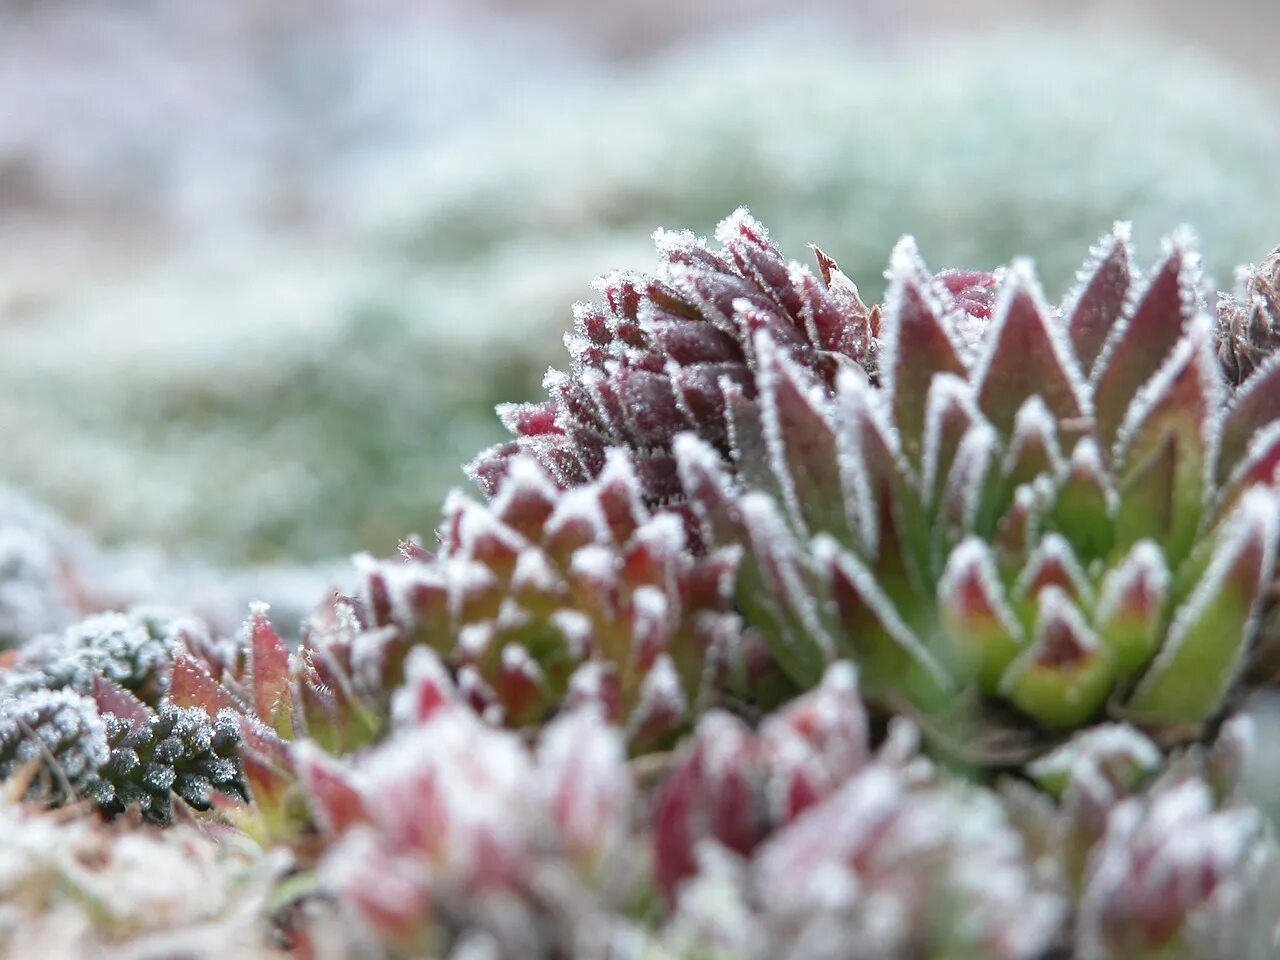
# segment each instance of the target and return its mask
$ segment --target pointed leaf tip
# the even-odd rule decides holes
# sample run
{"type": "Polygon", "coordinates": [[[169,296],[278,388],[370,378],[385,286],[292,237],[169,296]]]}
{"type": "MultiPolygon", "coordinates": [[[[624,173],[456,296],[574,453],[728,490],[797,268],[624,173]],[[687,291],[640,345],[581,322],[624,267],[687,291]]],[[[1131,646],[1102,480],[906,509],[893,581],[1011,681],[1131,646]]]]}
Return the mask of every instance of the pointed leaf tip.
{"type": "Polygon", "coordinates": [[[1183,605],[1175,613],[1161,651],[1139,683],[1126,709],[1132,716],[1145,721],[1198,724],[1210,718],[1220,706],[1230,688],[1251,641],[1260,595],[1274,573],[1277,542],[1280,538],[1280,506],[1273,491],[1257,487],[1247,493],[1218,536],[1208,569],[1183,605]]]}
{"type": "Polygon", "coordinates": [[[292,710],[293,705],[290,688],[289,651],[267,618],[266,607],[262,605],[253,608],[248,625],[250,637],[250,654],[249,667],[252,678],[253,700],[256,715],[282,737],[290,739],[293,733],[292,710]]]}

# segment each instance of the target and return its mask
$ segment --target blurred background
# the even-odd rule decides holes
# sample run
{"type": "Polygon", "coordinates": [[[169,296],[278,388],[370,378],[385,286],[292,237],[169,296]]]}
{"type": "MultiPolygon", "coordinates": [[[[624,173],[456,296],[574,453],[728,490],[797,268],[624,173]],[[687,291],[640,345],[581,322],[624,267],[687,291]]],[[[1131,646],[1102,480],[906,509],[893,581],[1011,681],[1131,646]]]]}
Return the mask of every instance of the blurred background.
{"type": "MultiPolygon", "coordinates": [[[[59,566],[62,545],[33,560],[36,541],[83,539],[111,550],[150,550],[150,583],[185,565],[231,570],[328,562],[360,549],[388,555],[406,533],[431,534],[446,489],[466,482],[458,465],[501,436],[492,404],[536,397],[546,365],[559,362],[573,304],[603,270],[650,264],[650,232],[660,225],[706,232],[738,205],[750,206],[794,257],[817,241],[873,296],[895,239],[913,232],[931,264],[989,267],[1029,252],[1053,300],[1066,291],[1091,243],[1117,219],[1133,219],[1142,262],[1158,256],[1160,237],[1187,221],[1201,234],[1208,274],[1219,285],[1280,240],[1280,5],[1272,0],[1017,0],[663,0],[605,4],[579,0],[320,0],[299,4],[233,0],[0,0],[0,480],[17,492],[0,499],[0,609],[57,619],[20,581],[41,563],[59,566]]],[[[232,582],[268,594],[266,573],[232,582]]]]}

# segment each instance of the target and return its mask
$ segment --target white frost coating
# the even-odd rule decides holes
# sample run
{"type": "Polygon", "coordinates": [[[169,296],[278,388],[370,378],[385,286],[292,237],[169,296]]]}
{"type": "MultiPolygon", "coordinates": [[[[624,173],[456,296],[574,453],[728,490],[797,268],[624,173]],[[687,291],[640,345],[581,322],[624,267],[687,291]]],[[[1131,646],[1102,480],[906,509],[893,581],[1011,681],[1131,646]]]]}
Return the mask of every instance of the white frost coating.
{"type": "Polygon", "coordinates": [[[925,647],[897,611],[892,601],[882,590],[874,574],[863,563],[843,549],[835,539],[825,534],[820,534],[812,542],[813,557],[821,567],[839,570],[853,585],[863,603],[870,609],[893,640],[930,674],[943,689],[950,687],[950,678],[946,671],[925,647]]]}
{"type": "Polygon", "coordinates": [[[560,633],[576,657],[582,657],[587,654],[594,636],[594,630],[590,618],[582,611],[565,608],[552,613],[549,620],[560,633]]]}
{"type": "Polygon", "coordinates": [[[624,448],[610,448],[605,451],[605,464],[597,478],[590,486],[598,490],[615,485],[621,486],[627,493],[632,515],[642,518],[645,514],[639,481],[629,452],[624,448]]]}
{"type": "Polygon", "coordinates": [[[1028,294],[1034,306],[1036,316],[1053,353],[1056,366],[1063,371],[1076,404],[1082,415],[1087,417],[1092,414],[1092,395],[1076,361],[1075,352],[1063,319],[1048,308],[1031,261],[1019,257],[1012,262],[1001,285],[993,312],[993,320],[986,334],[986,343],[972,375],[975,393],[981,394],[1002,339],[1004,328],[1008,322],[1013,304],[1020,293],[1028,294]]]}
{"type": "Polygon", "coordinates": [[[589,705],[602,705],[606,697],[606,680],[612,669],[600,661],[586,660],[577,667],[569,678],[566,705],[572,707],[579,707],[589,705]]]}
{"type": "Polygon", "coordinates": [[[545,526],[545,535],[548,539],[554,537],[568,524],[583,524],[589,529],[595,542],[606,545],[612,543],[613,539],[596,492],[592,487],[578,487],[561,492],[557,503],[545,526]]]}
{"type": "Polygon", "coordinates": [[[686,715],[689,707],[681,681],[670,655],[663,653],[658,656],[642,682],[635,710],[629,722],[630,728],[634,730],[642,729],[647,723],[660,718],[678,719],[686,715]]]}
{"type": "Polygon", "coordinates": [[[966,379],[950,373],[939,373],[932,378],[927,396],[922,448],[922,493],[925,506],[931,507],[935,490],[940,479],[939,474],[944,465],[940,463],[943,431],[951,414],[961,414],[968,425],[986,421],[977,406],[970,383],[966,379]]]}
{"type": "Polygon", "coordinates": [[[1091,628],[1079,608],[1066,591],[1054,584],[1039,592],[1038,608],[1032,647],[1028,648],[1006,675],[1005,680],[1011,683],[1029,664],[1034,664],[1042,653],[1051,630],[1064,627],[1084,653],[1091,653],[1101,646],[1100,638],[1091,628]]]}
{"type": "Polygon", "coordinates": [[[404,682],[392,695],[391,710],[393,728],[417,724],[420,711],[424,687],[435,689],[448,700],[456,696],[453,682],[438,655],[429,647],[418,645],[412,648],[406,658],[404,668],[404,682]]]}
{"type": "MultiPolygon", "coordinates": [[[[56,765],[65,777],[74,783],[96,772],[108,760],[110,752],[104,724],[93,699],[70,690],[50,690],[38,689],[17,695],[0,698],[0,746],[12,751],[13,758],[19,764],[39,759],[56,765]]],[[[9,769],[6,776],[17,771],[9,769]]]]}
{"type": "Polygon", "coordinates": [[[947,520],[959,524],[959,529],[967,533],[973,530],[978,510],[981,505],[991,465],[997,451],[999,439],[996,430],[986,422],[977,422],[967,431],[958,448],[942,499],[943,510],[947,520]]]}
{"type": "Polygon", "coordinates": [[[772,498],[756,490],[742,497],[739,506],[753,551],[764,568],[766,578],[778,580],[779,600],[800,620],[809,640],[818,644],[829,659],[834,654],[835,642],[822,623],[815,596],[803,579],[801,571],[805,558],[793,535],[782,520],[772,498]]]}
{"type": "Polygon", "coordinates": [[[536,683],[540,683],[543,676],[542,670],[523,645],[516,643],[511,643],[504,646],[501,657],[503,671],[508,674],[519,674],[536,683]]]}
{"type": "Polygon", "coordinates": [[[829,423],[829,415],[820,402],[814,403],[812,384],[801,370],[778,348],[769,334],[759,330],[754,339],[759,365],[757,376],[758,394],[761,410],[761,422],[771,469],[779,485],[787,511],[796,529],[803,532],[809,532],[799,500],[794,476],[788,462],[787,439],[782,425],[777,396],[780,380],[788,380],[795,386],[796,392],[805,398],[816,418],[829,423]]]}
{"type": "Polygon", "coordinates": [[[554,502],[558,496],[558,491],[542,467],[531,457],[521,455],[512,458],[507,465],[507,474],[491,504],[494,513],[501,516],[510,510],[512,502],[523,499],[532,494],[534,498],[548,502],[554,502]]]}
{"type": "Polygon", "coordinates": [[[657,251],[664,259],[672,255],[691,250],[708,250],[709,246],[706,237],[701,237],[686,229],[671,229],[659,227],[652,232],[651,237],[657,251]]]}
{"type": "Polygon", "coordinates": [[[672,513],[656,513],[636,530],[632,538],[633,542],[645,544],[661,557],[681,558],[686,545],[683,523],[679,517],[672,513]]]}
{"type": "Polygon", "coordinates": [[[491,644],[493,636],[493,625],[489,623],[478,623],[464,626],[459,630],[457,641],[459,649],[472,658],[479,657],[491,644]]]}
{"type": "Polygon", "coordinates": [[[1023,450],[1031,443],[1037,441],[1046,452],[1051,476],[1060,477],[1065,465],[1057,432],[1057,420],[1039,395],[1033,395],[1024,402],[1016,413],[1012,434],[1001,467],[1002,475],[1009,476],[1023,450]]]}
{"type": "Polygon", "coordinates": [[[570,559],[570,571],[577,576],[605,585],[613,583],[616,579],[621,560],[615,550],[605,546],[593,544],[575,550],[570,559]]]}
{"type": "Polygon", "coordinates": [[[669,612],[669,604],[667,596],[659,588],[647,585],[639,587],[632,592],[631,597],[633,607],[637,613],[652,622],[662,624],[666,622],[669,612]]]}
{"type": "MultiPolygon", "coordinates": [[[[1085,607],[1092,607],[1094,599],[1093,587],[1075,555],[1070,543],[1060,533],[1048,532],[1032,553],[1013,586],[1013,598],[1020,600],[1027,597],[1035,581],[1047,569],[1056,567],[1064,572],[1075,595],[1085,607]]],[[[1053,584],[1045,589],[1053,589],[1053,584]]]]}
{"type": "Polygon", "coordinates": [[[1196,238],[1190,228],[1182,228],[1162,241],[1162,254],[1156,265],[1136,282],[1131,283],[1125,305],[1120,318],[1113,327],[1095,361],[1091,374],[1091,386],[1095,387],[1109,365],[1115,352],[1128,335],[1133,317],[1164,270],[1167,263],[1174,257],[1181,258],[1178,278],[1182,320],[1187,320],[1203,309],[1202,281],[1199,255],[1196,249],[1196,238]]]}
{"type": "Polygon", "coordinates": [[[937,587],[938,603],[945,609],[965,609],[965,604],[960,594],[964,581],[971,577],[976,577],[986,601],[996,614],[1004,630],[1020,644],[1024,638],[1024,631],[1008,602],[988,543],[979,537],[969,536],[951,552],[937,587]]]}
{"type": "MultiPolygon", "coordinates": [[[[1269,583],[1274,573],[1277,541],[1280,537],[1280,499],[1269,488],[1255,487],[1248,491],[1222,528],[1215,543],[1211,562],[1190,596],[1174,614],[1163,645],[1135,691],[1134,699],[1142,697],[1159,679],[1176,659],[1189,634],[1208,606],[1216,599],[1232,569],[1244,553],[1256,547],[1261,553],[1253,600],[1240,636],[1251,637],[1259,608],[1258,600],[1264,584],[1269,583]]],[[[1236,660],[1227,666],[1225,675],[1218,678],[1204,676],[1204,683],[1218,682],[1224,690],[1234,678],[1247,647],[1244,642],[1235,642],[1236,660]]]]}
{"type": "Polygon", "coordinates": [[[894,469],[908,486],[915,483],[914,474],[902,453],[897,432],[892,426],[882,390],[873,387],[866,379],[850,371],[840,371],[837,380],[837,393],[835,409],[836,437],[846,514],[856,521],[867,556],[875,555],[878,549],[879,533],[879,516],[874,492],[871,487],[870,467],[864,446],[866,431],[880,438],[893,461],[894,469]]]}
{"type": "MultiPolygon", "coordinates": [[[[1220,492],[1223,496],[1227,496],[1240,485],[1248,474],[1257,468],[1258,464],[1280,444],[1280,419],[1255,432],[1251,437],[1246,452],[1228,478],[1220,492]]],[[[1275,486],[1278,477],[1274,476],[1262,482],[1275,486]]]]}
{"type": "Polygon", "coordinates": [[[700,719],[696,727],[694,737],[694,747],[700,758],[704,773],[711,782],[722,782],[730,777],[743,774],[744,762],[750,757],[755,746],[753,735],[742,719],[722,710],[713,710],[700,719]]]}
{"type": "Polygon", "coordinates": [[[1217,454],[1221,441],[1221,427],[1226,400],[1226,389],[1222,372],[1215,354],[1212,322],[1206,314],[1196,314],[1190,323],[1185,335],[1174,348],[1166,362],[1137,393],[1130,404],[1116,438],[1112,458],[1118,476],[1125,464],[1124,459],[1138,432],[1181,375],[1193,364],[1198,368],[1198,378],[1204,390],[1205,415],[1200,423],[1200,437],[1206,451],[1202,467],[1204,489],[1206,493],[1214,488],[1217,454]]]}
{"type": "Polygon", "coordinates": [[[836,419],[836,440],[840,479],[846,515],[853,524],[865,555],[874,556],[878,549],[878,516],[868,470],[860,421],[871,416],[866,402],[871,398],[863,392],[869,388],[862,379],[849,372],[841,371],[837,380],[836,419]]]}
{"type": "Polygon", "coordinates": [[[1030,764],[1027,771],[1038,780],[1067,779],[1091,774],[1121,758],[1146,772],[1153,772],[1159,769],[1164,760],[1163,754],[1153,740],[1129,724],[1107,723],[1074,735],[1071,740],[1030,764]]]}
{"type": "MultiPolygon", "coordinates": [[[[1118,246],[1122,251],[1129,279],[1128,287],[1131,291],[1137,280],[1134,265],[1134,251],[1132,241],[1132,224],[1128,221],[1116,221],[1111,231],[1103,236],[1090,247],[1087,257],[1077,272],[1074,284],[1063,298],[1061,313],[1064,322],[1068,321],[1075,312],[1083,295],[1105,262],[1109,260],[1118,246]]],[[[1081,371],[1087,378],[1092,379],[1092,371],[1081,371]]]]}
{"type": "Polygon", "coordinates": [[[1156,611],[1158,612],[1172,582],[1172,577],[1165,560],[1163,551],[1152,540],[1143,540],[1135,543],[1121,563],[1107,573],[1103,580],[1096,609],[1096,622],[1106,624],[1115,616],[1124,597],[1138,584],[1147,584],[1155,597],[1156,611]]]}
{"type": "Polygon", "coordinates": [[[502,522],[490,507],[461,496],[455,498],[452,494],[446,504],[446,516],[456,518],[461,549],[457,555],[467,557],[474,556],[476,542],[483,539],[495,541],[513,553],[517,552],[527,545],[528,541],[513,529],[502,522]]]}
{"type": "Polygon", "coordinates": [[[901,238],[893,249],[885,276],[889,284],[884,300],[879,340],[881,390],[891,406],[896,394],[896,370],[900,360],[903,307],[908,286],[915,288],[927,308],[935,317],[956,354],[963,363],[967,353],[964,344],[958,341],[947,319],[953,312],[921,258],[914,238],[908,235],[901,238]]]}
{"type": "Polygon", "coordinates": [[[755,233],[759,234],[766,242],[769,238],[769,234],[762,224],[752,216],[747,206],[740,206],[728,216],[719,221],[714,232],[715,240],[723,246],[727,247],[736,239],[744,227],[755,233]]]}
{"type": "Polygon", "coordinates": [[[512,587],[516,592],[528,590],[539,593],[554,593],[563,588],[564,584],[559,574],[543,551],[533,546],[519,551],[512,575],[512,587]]]}

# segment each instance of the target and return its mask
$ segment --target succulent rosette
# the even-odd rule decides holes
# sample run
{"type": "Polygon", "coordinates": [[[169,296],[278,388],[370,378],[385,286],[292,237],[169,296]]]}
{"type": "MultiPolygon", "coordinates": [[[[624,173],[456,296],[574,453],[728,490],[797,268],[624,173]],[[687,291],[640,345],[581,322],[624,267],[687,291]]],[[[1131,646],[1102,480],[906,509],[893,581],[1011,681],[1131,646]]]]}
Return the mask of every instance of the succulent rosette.
{"type": "MultiPolygon", "coordinates": [[[[603,283],[604,305],[579,308],[572,375],[549,374],[550,402],[504,411],[518,438],[473,464],[478,479],[496,485],[519,450],[535,455],[562,484],[577,485],[601,471],[609,447],[624,446],[642,461],[645,497],[690,517],[695,543],[743,548],[735,604],[784,671],[802,688],[814,684],[826,664],[845,655],[858,661],[873,701],[919,714],[928,730],[983,764],[1030,755],[1066,731],[1107,717],[1124,718],[1173,740],[1216,718],[1249,663],[1280,536],[1274,477],[1280,458],[1280,363],[1256,349],[1245,377],[1218,361],[1226,342],[1205,311],[1198,258],[1189,235],[1177,235],[1146,278],[1135,272],[1126,225],[1101,240],[1061,309],[1047,305],[1027,262],[994,273],[929,272],[908,239],[893,254],[885,304],[869,309],[833,260],[819,253],[820,277],[785,260],[760,226],[740,210],[720,227],[721,252],[687,235],[658,235],[665,265],[655,277],[614,277],[603,283]]],[[[1264,314],[1269,305],[1260,294],[1249,302],[1264,314]]]]}
{"type": "Polygon", "coordinates": [[[679,432],[693,428],[726,457],[733,451],[727,410],[755,397],[755,335],[763,330],[818,378],[831,383],[840,367],[870,361],[879,315],[860,301],[856,288],[829,259],[818,253],[824,279],[785,259],[759,223],[741,210],[722,223],[717,234],[724,247],[718,252],[690,233],[658,231],[654,236],[663,268],[653,276],[618,272],[599,281],[602,302],[577,304],[574,333],[565,339],[572,359],[571,372],[550,371],[544,381],[551,399],[539,404],[506,404],[497,411],[516,439],[482,453],[469,467],[472,476],[492,495],[517,453],[532,455],[562,487],[587,483],[604,469],[610,447],[633,450],[644,501],[654,507],[682,499],[671,443],[679,432]]]}
{"type": "Polygon", "coordinates": [[[1186,238],[1176,238],[1144,283],[1134,277],[1124,228],[1101,243],[1063,310],[1047,307],[1027,263],[1016,263],[998,278],[989,319],[956,298],[926,270],[909,241],[895,251],[880,329],[877,376],[845,371],[829,392],[766,335],[757,335],[759,402],[734,420],[736,477],[703,441],[688,436],[675,445],[685,484],[709,542],[748,544],[739,600],[784,667],[810,677],[832,656],[852,655],[861,663],[871,692],[884,701],[908,704],[980,761],[1035,747],[1028,730],[1069,730],[1110,714],[1172,736],[1194,730],[1218,715],[1248,660],[1280,533],[1274,471],[1280,460],[1280,363],[1270,360],[1230,393],[1202,304],[1197,259],[1186,238]]]}
{"type": "Polygon", "coordinates": [[[745,633],[733,607],[733,581],[739,549],[733,545],[694,552],[680,517],[645,505],[643,483],[630,458],[621,451],[608,455],[598,478],[565,492],[546,471],[526,456],[511,461],[492,501],[486,505],[457,494],[447,503],[439,548],[433,556],[411,545],[403,562],[369,565],[364,606],[370,627],[391,630],[409,643],[432,646],[456,674],[460,688],[478,709],[500,723],[517,726],[538,723],[562,707],[588,701],[600,703],[610,719],[626,727],[633,747],[654,746],[734,688],[758,702],[770,698],[769,659],[753,634],[745,633]]]}

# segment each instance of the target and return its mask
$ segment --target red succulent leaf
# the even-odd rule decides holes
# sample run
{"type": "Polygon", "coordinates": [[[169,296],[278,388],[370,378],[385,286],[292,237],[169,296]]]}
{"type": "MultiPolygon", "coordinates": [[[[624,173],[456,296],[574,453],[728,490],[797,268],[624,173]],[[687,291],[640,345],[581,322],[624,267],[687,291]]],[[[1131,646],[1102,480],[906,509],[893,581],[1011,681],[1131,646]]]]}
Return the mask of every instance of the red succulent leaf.
{"type": "Polygon", "coordinates": [[[146,705],[129,691],[105,676],[97,675],[93,677],[92,694],[100,713],[112,715],[128,722],[135,728],[147,722],[151,714],[146,705]]]}
{"type": "Polygon", "coordinates": [[[1183,335],[1196,306],[1199,280],[1198,258],[1182,241],[1176,243],[1154,272],[1148,285],[1132,310],[1113,330],[1098,362],[1100,368],[1095,372],[1094,410],[1099,436],[1106,448],[1114,441],[1127,414],[1131,400],[1139,390],[1156,372],[1183,335]]]}
{"type": "Polygon", "coordinates": [[[289,651],[268,620],[265,607],[258,607],[252,611],[248,627],[250,638],[250,671],[252,678],[253,704],[257,716],[285,739],[292,737],[292,700],[290,694],[289,651]]]}
{"type": "Polygon", "coordinates": [[[1112,331],[1121,320],[1133,280],[1132,256],[1129,224],[1118,223],[1110,236],[1103,239],[1093,251],[1093,262],[1082,271],[1082,282],[1069,312],[1068,329],[1070,338],[1084,375],[1090,375],[1094,365],[1112,331]]]}
{"type": "Polygon", "coordinates": [[[175,659],[169,693],[170,699],[179,707],[199,707],[212,719],[221,710],[227,708],[238,711],[244,709],[225,687],[215,681],[201,665],[185,654],[181,654],[175,659]]]}
{"type": "Polygon", "coordinates": [[[978,405],[993,424],[1006,436],[1012,431],[1017,413],[1030,397],[1039,396],[1056,421],[1078,421],[1085,412],[1080,377],[1061,334],[1039,303],[1029,276],[1016,268],[1005,289],[987,340],[988,350],[974,377],[978,405]]]}
{"type": "Polygon", "coordinates": [[[370,819],[365,800],[360,790],[352,780],[347,769],[334,761],[308,741],[303,740],[293,745],[297,774],[316,822],[329,837],[339,836],[356,823],[366,822],[370,819]]]}

